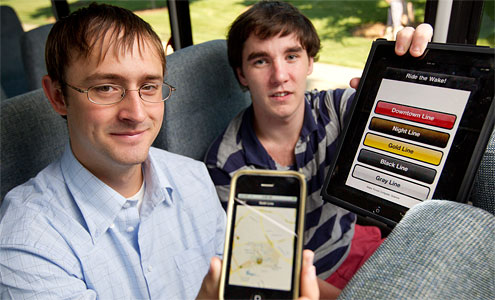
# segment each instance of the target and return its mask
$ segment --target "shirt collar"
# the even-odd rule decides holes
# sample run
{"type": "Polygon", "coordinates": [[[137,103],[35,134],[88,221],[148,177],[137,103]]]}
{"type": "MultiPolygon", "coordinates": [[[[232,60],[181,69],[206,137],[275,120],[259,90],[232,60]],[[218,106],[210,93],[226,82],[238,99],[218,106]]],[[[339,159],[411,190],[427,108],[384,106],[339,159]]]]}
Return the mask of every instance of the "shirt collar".
{"type": "MultiPolygon", "coordinates": [[[[74,156],[69,144],[67,144],[61,160],[61,170],[68,189],[80,210],[86,224],[88,230],[94,242],[104,233],[114,221],[117,215],[121,210],[126,201],[125,197],[118,193],[103,182],[86,169],[74,156]]],[[[156,169],[152,162],[152,158],[148,157],[143,168],[146,180],[145,203],[149,198],[154,207],[160,202],[170,198],[168,193],[164,192],[168,182],[156,175],[156,169]]]]}
{"type": "Polygon", "coordinates": [[[240,127],[239,134],[239,139],[242,140],[242,144],[245,152],[246,162],[248,164],[259,166],[260,168],[271,169],[276,169],[275,162],[271,158],[265,149],[261,144],[254,131],[254,126],[253,122],[254,118],[254,112],[251,104],[246,110],[243,115],[243,119],[240,127]]]}
{"type": "Polygon", "coordinates": [[[302,140],[303,139],[306,138],[309,134],[318,129],[318,127],[314,116],[313,115],[313,110],[311,106],[312,105],[314,105],[314,102],[311,102],[311,94],[306,92],[305,97],[305,109],[303,125],[300,136],[302,140]]]}
{"type": "Polygon", "coordinates": [[[149,154],[147,160],[143,164],[143,170],[145,178],[147,185],[145,193],[145,201],[149,201],[150,205],[146,205],[143,203],[144,210],[141,211],[141,216],[147,216],[148,212],[162,202],[167,205],[172,205],[173,201],[172,194],[173,190],[171,182],[169,180],[169,176],[167,176],[161,172],[161,168],[158,168],[158,164],[155,159],[153,153],[153,148],[150,148],[149,154]]]}
{"type": "MultiPolygon", "coordinates": [[[[242,140],[243,146],[245,152],[246,162],[248,164],[256,165],[262,168],[269,169],[277,169],[276,164],[261,144],[254,131],[254,126],[253,122],[254,116],[254,111],[251,104],[245,111],[239,132],[239,139],[242,140]]],[[[317,125],[313,115],[309,100],[305,97],[304,103],[305,107],[304,118],[300,138],[304,139],[311,133],[317,129],[317,125]]]]}

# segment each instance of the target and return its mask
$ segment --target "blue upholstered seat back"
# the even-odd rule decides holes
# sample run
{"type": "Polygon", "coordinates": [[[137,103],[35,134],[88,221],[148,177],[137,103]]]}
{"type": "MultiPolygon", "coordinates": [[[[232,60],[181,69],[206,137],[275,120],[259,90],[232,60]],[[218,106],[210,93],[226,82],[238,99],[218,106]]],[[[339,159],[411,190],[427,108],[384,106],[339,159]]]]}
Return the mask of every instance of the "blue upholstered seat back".
{"type": "Polygon", "coordinates": [[[437,200],[431,200],[418,204],[409,210],[383,243],[355,274],[338,299],[342,300],[367,299],[495,299],[494,273],[495,255],[494,249],[495,237],[495,216],[479,208],[457,202],[437,200]]]}
{"type": "Polygon", "coordinates": [[[495,214],[495,129],[492,134],[479,167],[472,191],[471,198],[473,205],[484,209],[493,214],[495,214]]]}
{"type": "Polygon", "coordinates": [[[59,156],[68,140],[66,121],[57,114],[52,108],[42,89],[33,91],[2,101],[0,111],[1,131],[0,149],[1,199],[2,199],[9,190],[33,177],[40,171],[59,156]]]}
{"type": "Polygon", "coordinates": [[[249,105],[250,99],[249,93],[242,92],[228,63],[226,40],[215,40],[185,48],[167,56],[167,75],[165,80],[178,89],[165,104],[165,115],[162,130],[162,134],[157,140],[155,144],[172,152],[188,156],[202,161],[209,145],[222,131],[239,111],[249,105]]]}
{"type": "Polygon", "coordinates": [[[0,45],[1,61],[0,60],[1,69],[0,80],[3,91],[5,95],[2,99],[4,99],[18,95],[27,92],[25,72],[24,72],[20,46],[20,40],[24,31],[16,12],[9,6],[2,5],[0,8],[0,37],[1,41],[0,45]]]}
{"type": "Polygon", "coordinates": [[[54,24],[47,24],[25,32],[24,33],[21,38],[21,50],[26,77],[26,81],[27,87],[30,91],[41,88],[41,77],[47,74],[45,62],[45,48],[46,40],[50,31],[54,24]]]}

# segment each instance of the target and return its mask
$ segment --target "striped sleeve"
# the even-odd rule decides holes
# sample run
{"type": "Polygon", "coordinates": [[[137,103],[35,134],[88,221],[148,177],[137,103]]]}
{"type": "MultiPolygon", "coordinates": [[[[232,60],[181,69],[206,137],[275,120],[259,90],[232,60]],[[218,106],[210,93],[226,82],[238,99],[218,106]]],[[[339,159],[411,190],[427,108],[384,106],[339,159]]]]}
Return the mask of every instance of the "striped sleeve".
{"type": "Polygon", "coordinates": [[[238,170],[242,168],[245,164],[243,157],[242,141],[237,139],[238,132],[242,121],[243,113],[241,113],[233,119],[225,130],[213,143],[207,153],[205,158],[205,162],[211,177],[215,185],[220,200],[225,209],[228,201],[230,186],[230,182],[233,174],[238,170]]]}

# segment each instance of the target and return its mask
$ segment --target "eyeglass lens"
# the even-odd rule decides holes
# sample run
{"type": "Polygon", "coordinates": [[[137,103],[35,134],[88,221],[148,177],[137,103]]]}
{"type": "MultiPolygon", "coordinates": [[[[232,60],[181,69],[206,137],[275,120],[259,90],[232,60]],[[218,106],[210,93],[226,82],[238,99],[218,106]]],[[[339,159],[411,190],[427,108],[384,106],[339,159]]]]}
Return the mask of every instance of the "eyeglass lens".
{"type": "MultiPolygon", "coordinates": [[[[91,101],[98,104],[111,104],[116,103],[122,100],[125,95],[129,90],[126,91],[123,87],[116,85],[107,84],[105,85],[97,86],[93,87],[88,90],[88,96],[91,101]]],[[[170,97],[172,90],[170,86],[164,83],[162,84],[148,84],[144,85],[138,90],[140,95],[141,99],[147,102],[151,102],[158,103],[164,101],[170,97]]]]}

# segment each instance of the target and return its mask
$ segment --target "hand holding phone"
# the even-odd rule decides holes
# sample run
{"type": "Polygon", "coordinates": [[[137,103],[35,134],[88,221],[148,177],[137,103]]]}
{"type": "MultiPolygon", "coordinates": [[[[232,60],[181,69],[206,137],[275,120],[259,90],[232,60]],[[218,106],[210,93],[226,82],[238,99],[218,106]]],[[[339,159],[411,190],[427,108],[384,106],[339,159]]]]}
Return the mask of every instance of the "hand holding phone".
{"type": "Polygon", "coordinates": [[[220,285],[220,299],[293,299],[299,297],[299,290],[305,210],[306,184],[303,174],[291,171],[243,170],[233,176],[228,206],[228,218],[224,256],[220,285]]]}
{"type": "MultiPolygon", "coordinates": [[[[320,293],[318,279],[316,275],[316,267],[313,265],[314,255],[313,251],[307,249],[303,251],[303,255],[300,279],[300,296],[297,300],[315,300],[320,299],[320,293]]],[[[211,259],[210,270],[204,279],[200,290],[196,299],[200,300],[203,299],[219,299],[219,286],[222,261],[218,257],[214,257],[211,259]]],[[[338,298],[336,296],[331,298],[338,298]]]]}

